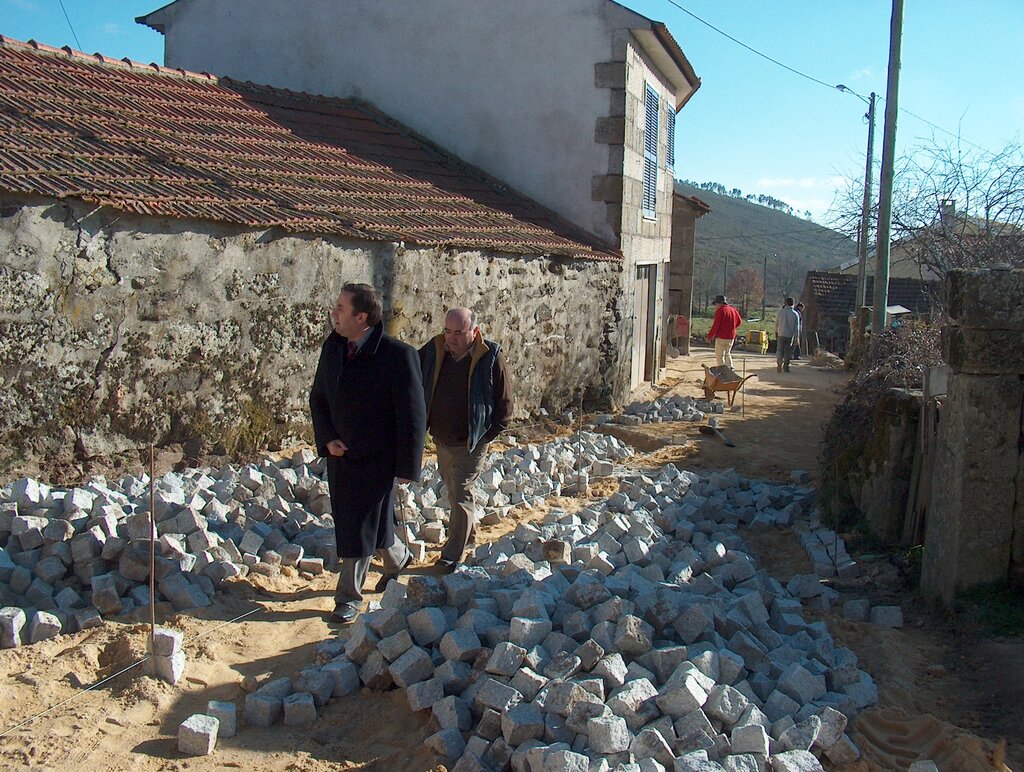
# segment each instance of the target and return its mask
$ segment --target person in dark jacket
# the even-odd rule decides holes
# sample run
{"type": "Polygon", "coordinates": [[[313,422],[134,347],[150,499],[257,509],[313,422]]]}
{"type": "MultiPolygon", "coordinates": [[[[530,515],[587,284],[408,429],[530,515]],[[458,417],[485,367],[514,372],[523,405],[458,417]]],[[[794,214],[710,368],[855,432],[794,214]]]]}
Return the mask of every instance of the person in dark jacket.
{"type": "Polygon", "coordinates": [[[505,430],[511,417],[513,407],[510,381],[500,344],[482,337],[473,310],[466,308],[453,308],[446,315],[444,331],[419,349],[429,429],[436,445],[439,471],[447,489],[450,503],[449,535],[436,564],[442,571],[450,572],[461,562],[468,544],[474,540],[477,516],[472,487],[481,473],[489,442],[505,430]]]}
{"type": "Polygon", "coordinates": [[[310,406],[318,454],[325,457],[340,565],[333,618],[341,622],[353,621],[360,611],[363,585],[374,553],[384,562],[384,572],[376,591],[380,591],[410,563],[411,555],[406,546],[394,537],[394,483],[420,480],[425,424],[425,409],[419,364],[415,349],[383,333],[380,295],[366,284],[344,284],[331,315],[334,330],[323,345],[310,396],[310,406]]]}

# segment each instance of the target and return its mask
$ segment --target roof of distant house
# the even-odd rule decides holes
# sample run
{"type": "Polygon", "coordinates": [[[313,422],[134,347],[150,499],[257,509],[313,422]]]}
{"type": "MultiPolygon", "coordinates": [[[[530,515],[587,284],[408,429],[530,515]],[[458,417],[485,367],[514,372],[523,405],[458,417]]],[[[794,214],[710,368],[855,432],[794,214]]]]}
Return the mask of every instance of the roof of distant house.
{"type": "MultiPolygon", "coordinates": [[[[808,271],[807,281],[814,295],[819,315],[848,315],[856,309],[857,275],[829,272],[808,271]]],[[[910,278],[889,277],[887,300],[888,305],[897,305],[906,307],[910,312],[918,314],[928,313],[932,308],[932,294],[938,291],[939,283],[910,278]]],[[[873,277],[868,276],[866,286],[866,304],[871,305],[873,301],[873,277]]]]}
{"type": "Polygon", "coordinates": [[[184,71],[18,41],[0,36],[0,191],[80,200],[144,215],[214,221],[252,228],[267,228],[433,247],[477,250],[524,255],[554,255],[593,260],[621,260],[621,253],[549,210],[419,136],[366,103],[300,93],[184,71]]]}

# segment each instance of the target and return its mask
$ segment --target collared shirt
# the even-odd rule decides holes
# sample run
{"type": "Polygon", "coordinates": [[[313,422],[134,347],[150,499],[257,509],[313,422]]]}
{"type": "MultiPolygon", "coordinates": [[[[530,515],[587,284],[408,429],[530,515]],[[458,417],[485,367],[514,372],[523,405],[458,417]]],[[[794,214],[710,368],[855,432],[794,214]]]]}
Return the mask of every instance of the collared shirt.
{"type": "MultiPolygon", "coordinates": [[[[352,356],[354,356],[359,353],[364,345],[368,339],[374,328],[370,326],[364,333],[356,342],[355,340],[356,347],[355,351],[352,356]]],[[[351,340],[348,342],[352,342],[351,340]]]]}

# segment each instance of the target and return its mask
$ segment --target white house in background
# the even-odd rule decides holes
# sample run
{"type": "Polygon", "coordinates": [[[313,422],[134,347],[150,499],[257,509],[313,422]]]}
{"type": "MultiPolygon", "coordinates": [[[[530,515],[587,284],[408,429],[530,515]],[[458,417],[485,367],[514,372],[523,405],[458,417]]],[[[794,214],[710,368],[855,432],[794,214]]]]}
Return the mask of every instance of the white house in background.
{"type": "Polygon", "coordinates": [[[633,386],[655,379],[664,338],[665,300],[671,237],[675,115],[701,84],[667,27],[609,0],[291,0],[178,0],[137,19],[165,35],[165,64],[300,91],[365,100],[465,160],[481,168],[594,235],[624,256],[622,298],[614,341],[620,348],[606,355],[631,364],[611,390],[621,400],[633,386]]]}

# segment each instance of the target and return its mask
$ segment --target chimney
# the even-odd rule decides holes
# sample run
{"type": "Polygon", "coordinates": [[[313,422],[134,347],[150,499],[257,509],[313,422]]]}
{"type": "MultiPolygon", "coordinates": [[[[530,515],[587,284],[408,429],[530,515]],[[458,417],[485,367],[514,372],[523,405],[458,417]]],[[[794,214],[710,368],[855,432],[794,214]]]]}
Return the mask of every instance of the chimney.
{"type": "Polygon", "coordinates": [[[955,227],[956,217],[956,208],[954,199],[943,199],[940,204],[939,211],[941,225],[944,231],[955,227]]]}

